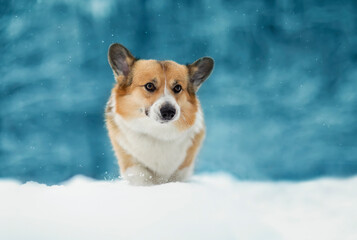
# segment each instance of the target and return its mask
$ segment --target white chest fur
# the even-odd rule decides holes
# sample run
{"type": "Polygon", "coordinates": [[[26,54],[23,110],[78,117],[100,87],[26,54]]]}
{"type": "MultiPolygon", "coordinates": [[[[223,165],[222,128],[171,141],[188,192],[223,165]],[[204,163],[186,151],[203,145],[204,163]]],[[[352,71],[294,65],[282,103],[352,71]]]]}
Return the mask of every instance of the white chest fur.
{"type": "Polygon", "coordinates": [[[122,146],[125,151],[134,157],[134,161],[137,161],[156,173],[164,177],[168,177],[174,173],[182,163],[186,156],[188,148],[192,145],[192,139],[196,133],[200,131],[203,127],[203,119],[201,109],[197,113],[196,121],[192,128],[185,131],[179,131],[171,124],[167,124],[164,126],[159,123],[155,123],[148,119],[138,119],[130,121],[127,121],[121,118],[119,114],[115,114],[115,122],[120,130],[120,133],[117,138],[118,143],[122,146]]]}

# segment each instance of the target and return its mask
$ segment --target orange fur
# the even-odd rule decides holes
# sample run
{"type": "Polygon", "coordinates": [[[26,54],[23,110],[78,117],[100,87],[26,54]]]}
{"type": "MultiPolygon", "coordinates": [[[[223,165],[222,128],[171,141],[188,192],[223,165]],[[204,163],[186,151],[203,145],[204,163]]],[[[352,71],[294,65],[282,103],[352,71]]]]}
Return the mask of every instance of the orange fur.
{"type": "Polygon", "coordinates": [[[178,169],[181,170],[192,165],[200,147],[205,136],[205,131],[203,128],[201,131],[194,136],[191,147],[188,149],[186,157],[184,161],[179,167],[178,169]]]}
{"type": "Polygon", "coordinates": [[[117,143],[116,138],[120,133],[119,129],[118,128],[114,122],[113,116],[111,116],[107,115],[106,120],[106,124],[111,142],[114,149],[114,151],[119,163],[121,174],[123,174],[127,168],[128,168],[134,165],[133,159],[132,156],[125,152],[125,150],[117,143]]]}

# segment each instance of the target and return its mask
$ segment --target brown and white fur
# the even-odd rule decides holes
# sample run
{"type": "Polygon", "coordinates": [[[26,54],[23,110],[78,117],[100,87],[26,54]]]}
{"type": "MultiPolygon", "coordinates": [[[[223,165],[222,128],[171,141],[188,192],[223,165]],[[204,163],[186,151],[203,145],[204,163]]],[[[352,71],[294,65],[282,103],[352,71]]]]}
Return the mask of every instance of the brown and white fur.
{"type": "Polygon", "coordinates": [[[200,59],[189,65],[181,65],[172,61],[142,60],[137,59],[122,45],[115,43],[110,46],[108,54],[109,63],[113,71],[116,82],[106,107],[105,116],[110,139],[120,166],[121,176],[132,184],[137,185],[148,185],[164,183],[172,181],[184,181],[193,173],[194,161],[205,135],[205,128],[203,114],[196,93],[200,86],[209,76],[213,68],[214,63],[212,58],[206,57],[200,59]]]}

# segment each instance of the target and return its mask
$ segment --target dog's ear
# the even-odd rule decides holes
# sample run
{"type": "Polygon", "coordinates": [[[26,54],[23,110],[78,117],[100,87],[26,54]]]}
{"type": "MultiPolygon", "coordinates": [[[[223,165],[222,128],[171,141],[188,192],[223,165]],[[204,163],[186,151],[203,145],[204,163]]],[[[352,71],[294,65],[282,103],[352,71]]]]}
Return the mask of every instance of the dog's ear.
{"type": "Polygon", "coordinates": [[[108,53],[108,60],[111,67],[114,73],[116,79],[120,84],[124,84],[124,81],[128,79],[127,78],[136,59],[133,56],[128,49],[127,49],[122,45],[117,43],[113,43],[109,48],[108,53]]]}
{"type": "Polygon", "coordinates": [[[212,58],[208,57],[204,57],[199,59],[193,63],[187,65],[189,74],[189,89],[191,89],[194,93],[197,92],[202,83],[209,77],[213,69],[214,65],[214,61],[212,58]]]}

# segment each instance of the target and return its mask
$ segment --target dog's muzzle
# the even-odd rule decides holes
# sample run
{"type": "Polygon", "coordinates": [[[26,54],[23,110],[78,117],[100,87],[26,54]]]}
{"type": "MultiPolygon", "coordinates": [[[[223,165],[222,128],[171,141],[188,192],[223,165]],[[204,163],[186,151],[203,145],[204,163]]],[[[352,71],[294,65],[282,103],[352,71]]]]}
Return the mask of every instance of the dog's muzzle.
{"type": "Polygon", "coordinates": [[[161,106],[160,111],[161,116],[160,116],[162,120],[167,121],[169,121],[173,119],[176,113],[176,111],[175,107],[170,104],[163,104],[165,105],[161,106]]]}

